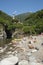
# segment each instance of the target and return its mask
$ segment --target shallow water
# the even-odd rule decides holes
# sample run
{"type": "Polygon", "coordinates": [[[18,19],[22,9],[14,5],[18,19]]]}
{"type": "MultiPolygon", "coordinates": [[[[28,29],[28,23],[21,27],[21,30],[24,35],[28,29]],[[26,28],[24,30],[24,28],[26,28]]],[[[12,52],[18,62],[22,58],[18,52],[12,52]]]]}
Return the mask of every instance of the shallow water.
{"type": "Polygon", "coordinates": [[[3,37],[0,37],[0,47],[2,47],[7,44],[11,41],[11,39],[7,39],[3,37]]]}
{"type": "Polygon", "coordinates": [[[7,39],[3,37],[0,37],[0,60],[4,58],[5,55],[6,57],[6,53],[7,45],[10,43],[11,39],[7,39]]]}

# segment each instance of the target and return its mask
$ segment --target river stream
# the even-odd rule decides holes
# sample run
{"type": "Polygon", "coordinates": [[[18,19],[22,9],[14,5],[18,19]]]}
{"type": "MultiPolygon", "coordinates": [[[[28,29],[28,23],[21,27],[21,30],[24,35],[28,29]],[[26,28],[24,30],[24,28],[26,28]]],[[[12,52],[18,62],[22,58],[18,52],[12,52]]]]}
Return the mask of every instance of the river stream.
{"type": "MultiPolygon", "coordinates": [[[[28,61],[30,63],[30,65],[41,65],[41,64],[37,64],[37,63],[41,63],[43,61],[43,52],[42,51],[43,50],[43,47],[41,46],[41,44],[39,45],[39,43],[42,43],[43,42],[43,37],[41,37],[39,38],[39,37],[36,37],[37,39],[36,40],[38,41],[36,43],[33,44],[33,41],[31,40],[32,41],[32,45],[34,46],[35,45],[37,48],[39,48],[39,50],[37,50],[35,48],[29,49],[28,44],[29,44],[29,40],[31,38],[25,37],[21,39],[21,41],[18,42],[16,41],[17,43],[16,44],[15,43],[12,44],[11,42],[11,39],[0,38],[0,63],[2,61],[2,63],[3,63],[3,60],[7,62],[6,59],[8,59],[9,60],[9,57],[12,60],[12,57],[14,57],[13,59],[13,62],[12,63],[14,62],[15,55],[19,59],[19,62],[23,60],[26,60],[26,63],[28,61]],[[40,53],[42,53],[41,55],[40,53]],[[32,62],[33,64],[31,64],[32,62]],[[41,58],[39,59],[39,58],[41,58]],[[39,55],[38,54],[39,54],[39,55]]],[[[6,65],[5,63],[4,65],[6,65]]],[[[9,65],[8,63],[7,65],[9,65]]],[[[14,65],[13,63],[12,65],[14,65]]],[[[42,64],[43,65],[43,63],[42,64]]],[[[14,41],[15,42],[15,41],[14,41]]],[[[24,61],[23,61],[24,62],[24,61]]],[[[2,64],[3,65],[3,64],[2,64]]],[[[10,64],[11,65],[11,64],[10,64]]],[[[21,65],[21,64],[20,64],[21,65]]],[[[25,65],[25,64],[24,65],[25,65]]],[[[28,65],[28,64],[27,65],[28,65]]]]}

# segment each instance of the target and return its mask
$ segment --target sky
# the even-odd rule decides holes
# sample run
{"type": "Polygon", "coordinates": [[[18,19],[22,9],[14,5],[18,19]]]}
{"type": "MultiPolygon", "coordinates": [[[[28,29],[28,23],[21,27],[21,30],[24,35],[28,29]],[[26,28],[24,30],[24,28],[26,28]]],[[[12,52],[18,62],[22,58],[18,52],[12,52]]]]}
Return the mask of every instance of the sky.
{"type": "Polygon", "coordinates": [[[10,15],[16,14],[14,15],[16,15],[27,12],[33,12],[43,9],[43,0],[0,0],[0,10],[1,10],[10,15]]]}

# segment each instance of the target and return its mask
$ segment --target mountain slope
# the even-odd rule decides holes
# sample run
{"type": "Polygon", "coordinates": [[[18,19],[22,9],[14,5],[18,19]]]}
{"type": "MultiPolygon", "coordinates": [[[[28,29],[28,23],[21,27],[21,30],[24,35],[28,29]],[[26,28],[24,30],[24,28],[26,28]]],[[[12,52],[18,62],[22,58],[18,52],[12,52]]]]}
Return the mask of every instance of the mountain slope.
{"type": "Polygon", "coordinates": [[[6,23],[11,21],[12,19],[12,17],[0,10],[0,23],[4,23],[5,22],[6,23]]]}
{"type": "Polygon", "coordinates": [[[24,24],[16,23],[13,24],[14,21],[15,23],[15,20],[12,22],[12,17],[1,11],[0,12],[0,23],[7,24],[9,29],[10,29],[14,28],[13,29],[17,28],[21,28],[21,30],[22,30],[26,33],[27,33],[31,34],[29,33],[34,34],[32,33],[41,34],[39,33],[43,32],[43,9],[36,12],[32,13],[25,13],[15,16],[16,18],[15,19],[18,20],[24,24]]]}
{"type": "Polygon", "coordinates": [[[28,14],[30,13],[26,13],[18,15],[18,17],[21,21],[22,23],[23,21],[23,28],[24,32],[31,33],[29,32],[33,33],[36,32],[37,34],[41,34],[39,33],[43,32],[43,9],[38,11],[37,11],[33,13],[28,14]]]}
{"type": "Polygon", "coordinates": [[[23,22],[25,19],[26,18],[32,13],[30,12],[26,12],[28,13],[23,13],[16,16],[15,17],[21,22],[23,22]]]}
{"type": "Polygon", "coordinates": [[[26,18],[25,17],[25,22],[30,24],[34,24],[34,25],[39,22],[39,23],[42,22],[43,23],[42,19],[43,21],[43,9],[38,11],[34,13],[33,13],[29,16],[26,18]],[[40,22],[40,20],[41,20],[41,21],[40,22]]]}

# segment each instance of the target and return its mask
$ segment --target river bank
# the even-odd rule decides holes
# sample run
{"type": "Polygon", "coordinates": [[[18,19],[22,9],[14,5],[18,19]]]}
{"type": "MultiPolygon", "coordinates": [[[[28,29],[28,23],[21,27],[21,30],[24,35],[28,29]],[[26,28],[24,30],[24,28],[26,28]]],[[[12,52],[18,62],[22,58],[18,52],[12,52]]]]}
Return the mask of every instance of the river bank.
{"type": "MultiPolygon", "coordinates": [[[[43,65],[43,35],[39,35],[37,36],[31,36],[27,37],[29,36],[18,39],[14,39],[8,44],[4,47],[5,48],[0,47],[0,64],[3,60],[4,59],[9,58],[9,56],[13,56],[11,57],[16,56],[18,59],[17,63],[18,61],[19,63],[19,65],[22,65],[20,64],[25,65],[25,64],[26,63],[22,64],[24,62],[20,62],[24,60],[28,61],[27,65],[43,65]]],[[[13,63],[12,65],[14,65],[13,63]]],[[[13,60],[14,60],[14,59],[13,58],[13,60]]],[[[6,64],[5,63],[5,65],[6,65],[6,64]]]]}

